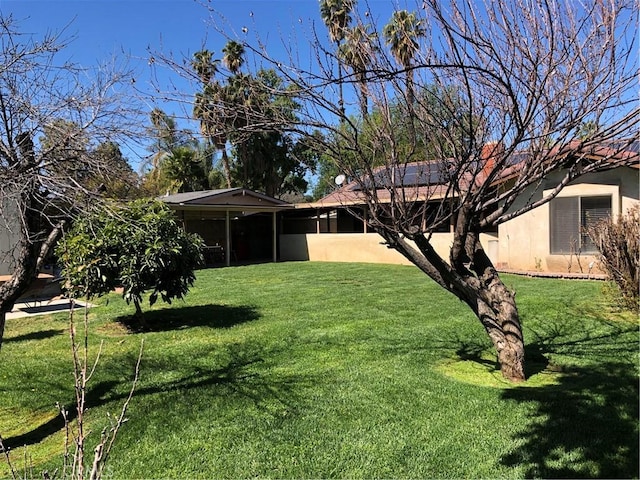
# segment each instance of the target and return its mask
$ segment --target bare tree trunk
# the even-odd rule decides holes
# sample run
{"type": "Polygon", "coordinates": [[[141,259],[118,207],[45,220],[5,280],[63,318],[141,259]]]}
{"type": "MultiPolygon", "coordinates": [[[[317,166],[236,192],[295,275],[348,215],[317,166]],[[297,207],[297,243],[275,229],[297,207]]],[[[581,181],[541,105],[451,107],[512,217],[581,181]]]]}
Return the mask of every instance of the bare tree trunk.
{"type": "Polygon", "coordinates": [[[466,253],[471,260],[470,267],[476,275],[469,279],[478,292],[479,302],[476,314],[482,323],[496,349],[501,370],[504,377],[512,381],[525,381],[525,363],[524,340],[518,312],[515,300],[515,294],[506,287],[483,248],[480,242],[478,233],[467,234],[466,253]]]}
{"type": "Polygon", "coordinates": [[[221,148],[222,155],[222,159],[223,167],[225,178],[227,184],[227,188],[231,188],[231,176],[230,165],[228,155],[226,151],[226,146],[221,148]]]}
{"type": "Polygon", "coordinates": [[[516,382],[525,380],[524,363],[525,359],[523,335],[513,293],[509,291],[496,274],[491,284],[479,293],[477,315],[483,325],[495,348],[502,375],[507,379],[516,382]],[[488,297],[494,300],[492,304],[484,303],[483,297],[488,297]]]}
{"type": "Polygon", "coordinates": [[[382,231],[380,233],[389,244],[444,288],[455,295],[469,306],[480,321],[491,340],[495,348],[502,375],[510,381],[516,382],[525,381],[525,365],[524,340],[514,295],[503,283],[481,246],[477,235],[469,234],[467,245],[469,265],[473,272],[462,263],[449,265],[435,251],[424,235],[418,234],[413,238],[418,250],[414,249],[403,237],[394,232],[382,231]]]}
{"type": "Polygon", "coordinates": [[[12,310],[18,298],[25,292],[37,273],[36,264],[36,254],[34,246],[29,244],[27,240],[23,239],[21,243],[15,270],[9,280],[0,286],[0,347],[1,349],[6,319],[6,314],[12,310]]]}

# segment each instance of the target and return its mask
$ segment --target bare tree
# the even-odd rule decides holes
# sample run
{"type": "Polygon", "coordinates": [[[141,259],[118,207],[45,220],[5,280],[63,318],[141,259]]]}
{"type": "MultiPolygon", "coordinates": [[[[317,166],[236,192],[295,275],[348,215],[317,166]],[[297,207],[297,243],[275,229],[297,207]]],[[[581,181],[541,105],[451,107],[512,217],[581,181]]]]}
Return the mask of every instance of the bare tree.
{"type": "Polygon", "coordinates": [[[4,230],[0,246],[0,262],[8,268],[10,279],[0,286],[0,346],[4,329],[5,315],[29,286],[61,233],[65,221],[75,216],[100,195],[90,178],[117,175],[108,156],[97,154],[100,145],[111,143],[117,145],[125,141],[139,124],[133,99],[123,97],[132,80],[130,74],[118,65],[104,65],[91,70],[60,60],[68,41],[59,34],[47,34],[38,39],[22,34],[11,17],[0,17],[0,228],[4,230]]]}
{"type": "MultiPolygon", "coordinates": [[[[318,128],[326,135],[314,137],[316,149],[331,156],[340,169],[354,183],[338,192],[346,204],[360,203],[367,206],[365,220],[394,248],[444,288],[466,303],[479,319],[495,347],[503,376],[514,381],[525,380],[523,335],[514,293],[504,284],[480,242],[480,234],[551,200],[569,183],[582,175],[639,162],[630,145],[637,140],[638,107],[636,93],[638,66],[633,31],[633,1],[502,0],[428,0],[415,6],[426,29],[410,65],[400,65],[380,40],[365,71],[341,79],[352,101],[344,116],[338,100],[325,95],[328,86],[337,81],[326,64],[327,52],[318,52],[319,66],[307,72],[294,63],[280,69],[296,89],[305,109],[296,128],[302,131],[318,128]],[[440,257],[431,243],[432,233],[449,224],[454,234],[448,258],[440,257]],[[348,112],[355,113],[365,91],[373,114],[356,120],[348,112]],[[411,112],[412,134],[397,127],[397,111],[411,112]],[[406,68],[411,68],[415,96],[406,94],[406,68]],[[588,136],[581,135],[585,124],[597,125],[588,136]],[[425,159],[425,150],[434,156],[425,159]]],[[[255,47],[253,52],[269,59],[265,51],[255,47]]]]}

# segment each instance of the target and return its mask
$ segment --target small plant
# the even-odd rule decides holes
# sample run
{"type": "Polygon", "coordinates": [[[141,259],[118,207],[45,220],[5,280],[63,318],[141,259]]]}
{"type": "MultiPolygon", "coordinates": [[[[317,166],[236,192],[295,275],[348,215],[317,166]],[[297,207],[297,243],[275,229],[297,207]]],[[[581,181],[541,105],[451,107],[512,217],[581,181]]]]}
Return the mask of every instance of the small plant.
{"type": "Polygon", "coordinates": [[[69,413],[63,406],[58,406],[65,422],[65,447],[62,478],[69,478],[81,480],[87,478],[94,480],[100,479],[104,468],[121,426],[127,420],[125,416],[139,379],[139,372],[144,343],[142,340],[131,388],[118,416],[114,418],[109,416],[110,426],[103,429],[100,436],[100,440],[94,450],[93,460],[89,459],[85,451],[85,441],[90,432],[86,428],[86,424],[84,416],[87,408],[87,389],[89,382],[95,371],[100,359],[103,344],[102,342],[95,358],[91,363],[88,353],[88,309],[85,305],[83,328],[83,339],[79,340],[77,336],[77,328],[74,320],[73,307],[70,311],[70,335],[73,358],[73,367],[77,416],[75,425],[70,422],[69,413]],[[69,449],[73,444],[73,454],[69,449]]]}
{"type": "Polygon", "coordinates": [[[640,309],[639,287],[640,255],[640,205],[636,205],[627,211],[626,215],[620,217],[618,221],[614,223],[611,219],[602,220],[588,229],[588,233],[600,253],[600,263],[602,268],[615,283],[619,289],[625,306],[636,310],[640,309]]]}
{"type": "Polygon", "coordinates": [[[537,257],[534,257],[535,266],[535,270],[538,272],[541,272],[542,270],[542,259],[537,257]]]}
{"type": "Polygon", "coordinates": [[[71,230],[66,233],[56,249],[56,253],[64,267],[63,274],[68,280],[66,287],[71,294],[92,297],[109,293],[119,286],[123,288],[123,296],[128,303],[133,302],[139,319],[142,315],[141,304],[144,292],[150,290],[149,301],[152,306],[159,297],[168,304],[175,298],[183,298],[195,280],[194,271],[203,264],[202,249],[203,241],[196,235],[186,233],[178,223],[169,208],[159,201],[137,200],[126,205],[117,206],[110,210],[101,210],[77,221],[71,230]]]}
{"type": "MultiPolygon", "coordinates": [[[[78,324],[74,321],[73,302],[69,314],[69,333],[71,344],[75,393],[75,414],[58,403],[57,406],[64,420],[65,436],[64,451],[62,457],[62,467],[53,472],[43,471],[42,478],[51,479],[100,480],[120,428],[128,420],[125,416],[139,379],[139,372],[144,343],[141,344],[130,391],[117,417],[109,417],[110,425],[102,430],[99,441],[93,452],[93,459],[85,450],[86,441],[91,432],[87,429],[86,420],[88,385],[99,363],[102,351],[102,342],[94,359],[89,359],[88,324],[88,307],[85,305],[82,335],[78,336],[78,324]]],[[[25,451],[24,472],[21,476],[11,460],[10,450],[6,448],[0,435],[0,452],[4,455],[13,480],[35,478],[32,466],[25,451]]]]}
{"type": "Polygon", "coordinates": [[[581,261],[582,250],[577,238],[571,238],[570,243],[569,254],[567,258],[566,254],[564,257],[567,262],[567,273],[571,273],[573,267],[574,257],[580,273],[583,273],[583,269],[581,261]]]}

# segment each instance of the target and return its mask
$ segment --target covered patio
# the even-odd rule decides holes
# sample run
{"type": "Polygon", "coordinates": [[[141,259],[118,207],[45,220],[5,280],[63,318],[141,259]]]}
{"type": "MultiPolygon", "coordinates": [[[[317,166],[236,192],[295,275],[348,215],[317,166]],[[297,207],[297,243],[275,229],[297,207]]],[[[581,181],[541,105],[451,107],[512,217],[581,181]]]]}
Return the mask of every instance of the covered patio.
{"type": "Polygon", "coordinates": [[[234,262],[248,262],[269,260],[276,262],[278,258],[278,228],[277,213],[283,210],[292,209],[293,205],[257,192],[242,188],[224,189],[192,192],[169,195],[159,198],[175,212],[187,232],[200,234],[206,245],[205,258],[208,264],[221,264],[229,266],[234,262]]]}

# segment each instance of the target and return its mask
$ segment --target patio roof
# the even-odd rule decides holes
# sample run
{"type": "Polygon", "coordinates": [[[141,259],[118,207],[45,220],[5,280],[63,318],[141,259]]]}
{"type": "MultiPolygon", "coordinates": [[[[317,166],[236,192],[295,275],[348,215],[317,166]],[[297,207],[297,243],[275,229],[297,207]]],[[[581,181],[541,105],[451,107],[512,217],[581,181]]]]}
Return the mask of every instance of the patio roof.
{"type": "Polygon", "coordinates": [[[191,209],[202,210],[224,211],[265,212],[270,212],[293,208],[293,205],[278,199],[244,188],[239,187],[237,188],[221,189],[181,193],[159,197],[159,199],[175,210],[187,210],[191,209]]]}
{"type": "Polygon", "coordinates": [[[277,262],[277,235],[276,216],[278,211],[295,208],[293,204],[244,188],[233,188],[182,193],[162,196],[158,198],[170,207],[185,222],[194,220],[199,221],[207,219],[225,219],[225,234],[224,246],[225,264],[230,266],[232,250],[231,220],[262,214],[269,214],[272,218],[272,241],[273,249],[272,253],[273,261],[277,262]]]}

